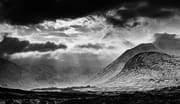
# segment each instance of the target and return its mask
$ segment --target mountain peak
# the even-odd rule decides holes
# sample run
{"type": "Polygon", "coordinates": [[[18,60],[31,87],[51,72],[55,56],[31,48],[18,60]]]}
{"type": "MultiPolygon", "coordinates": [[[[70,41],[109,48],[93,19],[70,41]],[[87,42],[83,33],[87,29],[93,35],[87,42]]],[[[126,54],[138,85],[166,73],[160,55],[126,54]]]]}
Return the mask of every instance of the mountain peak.
{"type": "Polygon", "coordinates": [[[121,55],[118,59],[121,61],[119,62],[126,62],[135,55],[139,53],[146,52],[155,51],[159,52],[160,50],[155,47],[152,43],[147,43],[145,44],[141,44],[133,48],[128,50],[121,55]]]}

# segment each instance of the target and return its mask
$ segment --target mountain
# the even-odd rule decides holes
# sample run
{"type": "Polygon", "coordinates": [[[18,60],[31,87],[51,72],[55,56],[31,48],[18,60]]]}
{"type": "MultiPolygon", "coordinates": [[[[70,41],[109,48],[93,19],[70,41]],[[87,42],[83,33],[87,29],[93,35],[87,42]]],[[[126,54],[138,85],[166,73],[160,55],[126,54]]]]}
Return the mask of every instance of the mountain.
{"type": "Polygon", "coordinates": [[[104,84],[108,86],[118,87],[119,86],[147,87],[147,86],[152,88],[152,87],[156,86],[160,87],[167,86],[172,86],[180,84],[180,58],[163,53],[159,52],[144,52],[136,55],[132,58],[128,60],[124,67],[119,74],[105,82],[104,84]]]}
{"type": "Polygon", "coordinates": [[[121,70],[124,66],[127,61],[135,55],[142,52],[156,51],[159,52],[160,50],[156,48],[153,44],[149,43],[150,44],[141,44],[133,48],[126,51],[119,57],[114,61],[102,70],[94,76],[93,77],[93,78],[88,81],[88,84],[92,85],[96,85],[96,84],[105,82],[117,75],[121,70]]]}
{"type": "Polygon", "coordinates": [[[55,82],[59,79],[56,79],[56,75],[58,75],[57,71],[51,66],[46,64],[30,65],[26,64],[22,64],[17,61],[8,60],[6,59],[0,58],[0,86],[5,87],[12,88],[16,88],[29,89],[33,87],[51,86],[51,85],[55,84],[55,82]]]}
{"type": "Polygon", "coordinates": [[[32,91],[43,92],[44,90],[44,92],[48,91],[53,92],[61,92],[62,91],[61,88],[53,87],[49,87],[47,88],[38,88],[32,89],[32,91]]]}
{"type": "Polygon", "coordinates": [[[22,67],[12,62],[2,58],[0,58],[0,86],[7,87],[11,87],[9,86],[14,87],[16,86],[13,85],[19,85],[17,86],[16,87],[20,87],[23,82],[21,81],[22,77],[23,69],[22,67]]]}

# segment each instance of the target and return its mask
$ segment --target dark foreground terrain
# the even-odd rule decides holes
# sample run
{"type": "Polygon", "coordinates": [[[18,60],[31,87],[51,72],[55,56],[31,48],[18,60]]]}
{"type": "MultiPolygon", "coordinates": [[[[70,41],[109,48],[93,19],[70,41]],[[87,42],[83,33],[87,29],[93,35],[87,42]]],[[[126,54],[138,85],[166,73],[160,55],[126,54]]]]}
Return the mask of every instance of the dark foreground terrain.
{"type": "Polygon", "coordinates": [[[175,87],[171,88],[165,88],[160,90],[156,90],[144,92],[120,92],[122,93],[114,92],[99,93],[95,92],[87,92],[85,93],[73,91],[71,92],[42,92],[28,91],[18,90],[14,89],[0,88],[0,104],[180,104],[180,87],[175,87]]]}

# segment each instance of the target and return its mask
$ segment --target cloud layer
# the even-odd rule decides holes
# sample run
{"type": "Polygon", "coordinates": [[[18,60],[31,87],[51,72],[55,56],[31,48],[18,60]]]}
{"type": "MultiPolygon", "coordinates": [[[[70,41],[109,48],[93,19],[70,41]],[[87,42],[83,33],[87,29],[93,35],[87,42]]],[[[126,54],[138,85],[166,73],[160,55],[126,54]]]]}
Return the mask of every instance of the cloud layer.
{"type": "Polygon", "coordinates": [[[114,23],[120,23],[120,24],[124,23],[129,19],[139,16],[151,17],[152,18],[160,17],[164,17],[168,16],[172,14],[171,12],[166,10],[161,10],[164,8],[179,8],[180,6],[178,2],[178,0],[168,0],[164,1],[160,0],[135,0],[137,1],[131,0],[113,0],[109,1],[103,0],[98,0],[94,1],[90,0],[83,1],[85,0],[45,0],[47,1],[41,0],[26,0],[26,2],[23,1],[25,0],[1,0],[0,3],[0,11],[1,9],[0,20],[3,22],[8,22],[14,24],[36,24],[45,20],[53,20],[61,18],[77,18],[89,15],[89,14],[98,13],[100,14],[107,11],[107,10],[116,8],[117,7],[121,6],[126,9],[119,9],[115,17],[111,18],[111,15],[109,19],[109,20],[114,23]],[[119,17],[117,16],[120,15],[121,19],[121,21],[119,17]]]}
{"type": "Polygon", "coordinates": [[[162,1],[147,0],[143,1],[131,2],[126,2],[121,4],[121,7],[119,7],[110,11],[106,13],[107,21],[110,23],[114,24],[114,26],[127,27],[131,28],[141,24],[141,23],[137,21],[139,17],[142,17],[156,19],[162,19],[170,17],[177,14],[179,9],[180,9],[178,5],[180,3],[174,4],[179,1],[174,1],[166,0],[168,1],[162,1]],[[128,24],[129,21],[133,21],[132,20],[135,22],[132,24],[128,24]]]}
{"type": "Polygon", "coordinates": [[[160,34],[155,34],[155,39],[154,43],[156,46],[164,51],[170,53],[168,54],[180,55],[180,36],[179,36],[175,34],[162,33],[160,34]]]}
{"type": "Polygon", "coordinates": [[[61,44],[57,45],[53,43],[49,42],[47,42],[43,44],[32,44],[28,42],[30,41],[21,41],[17,38],[5,37],[4,38],[0,43],[0,55],[7,54],[12,54],[20,52],[36,51],[42,52],[51,51],[59,49],[65,49],[68,47],[65,45],[61,44]]]}
{"type": "Polygon", "coordinates": [[[88,0],[84,1],[84,0],[42,0],[26,0],[26,2],[23,0],[2,0],[0,1],[1,7],[1,20],[7,21],[14,24],[33,24],[35,23],[42,22],[42,20],[51,20],[59,18],[75,18],[84,16],[94,12],[101,11],[103,11],[109,8],[111,8],[120,3],[124,1],[122,0],[112,0],[111,2],[103,0],[95,0],[97,1],[88,0]]]}

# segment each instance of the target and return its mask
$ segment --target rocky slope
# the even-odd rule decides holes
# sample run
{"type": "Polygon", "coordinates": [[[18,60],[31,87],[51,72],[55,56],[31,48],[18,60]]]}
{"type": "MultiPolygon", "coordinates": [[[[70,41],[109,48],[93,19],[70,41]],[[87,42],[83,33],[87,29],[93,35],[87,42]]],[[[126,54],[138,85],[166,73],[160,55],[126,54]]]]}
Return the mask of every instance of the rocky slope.
{"type": "Polygon", "coordinates": [[[151,87],[149,88],[158,87],[171,86],[178,85],[180,82],[180,58],[174,57],[176,56],[171,56],[167,54],[158,52],[144,52],[136,55],[127,62],[124,67],[118,75],[117,73],[117,75],[106,82],[103,84],[105,85],[113,87],[123,86],[140,87],[151,87]]]}
{"type": "Polygon", "coordinates": [[[93,77],[93,78],[88,81],[88,84],[93,85],[94,85],[105,82],[117,75],[121,70],[124,66],[127,61],[135,55],[142,52],[156,51],[159,52],[160,50],[156,48],[153,44],[149,43],[151,44],[141,44],[131,49],[130,49],[123,53],[123,54],[110,64],[101,71],[94,76],[93,77]]]}

